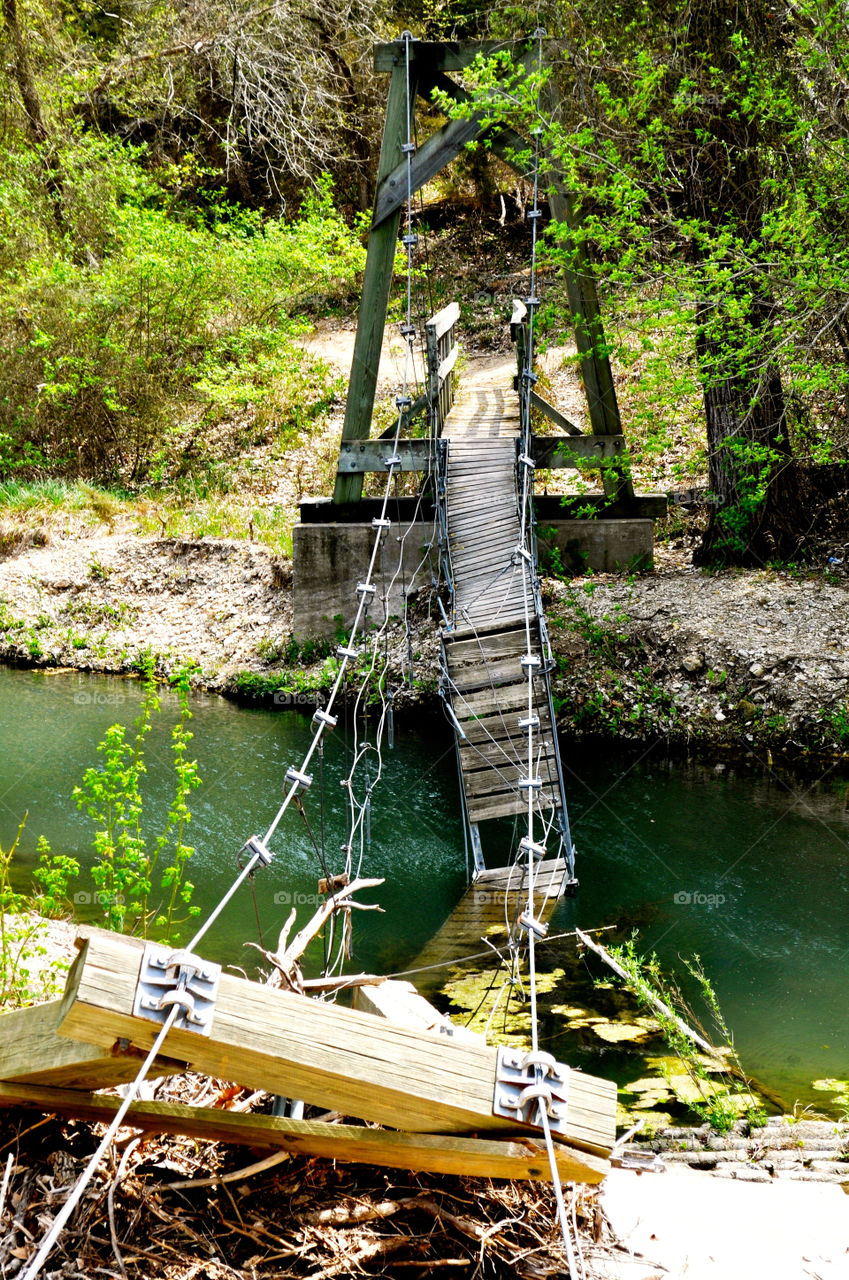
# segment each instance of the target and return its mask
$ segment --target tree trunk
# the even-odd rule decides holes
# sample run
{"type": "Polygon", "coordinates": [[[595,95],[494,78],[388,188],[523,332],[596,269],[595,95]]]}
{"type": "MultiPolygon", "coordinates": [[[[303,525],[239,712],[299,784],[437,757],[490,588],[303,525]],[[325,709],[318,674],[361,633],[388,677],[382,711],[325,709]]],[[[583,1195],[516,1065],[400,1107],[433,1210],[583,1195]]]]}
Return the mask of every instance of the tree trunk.
{"type": "Polygon", "coordinates": [[[770,24],[759,0],[740,5],[734,0],[694,0],[690,10],[689,51],[698,89],[690,115],[684,195],[687,215],[704,228],[710,241],[716,232],[736,247],[735,257],[707,256],[703,246],[694,246],[693,255],[701,266],[702,291],[697,303],[697,355],[704,396],[711,491],[716,499],[696,562],[750,564],[788,556],[797,548],[797,474],[790,450],[781,377],[771,348],[774,306],[763,285],[765,271],[757,261],[764,201],[760,164],[761,124],[745,90],[743,73],[732,38],[736,31],[757,43],[770,24]]]}
{"type": "Polygon", "coordinates": [[[64,234],[67,229],[63,177],[61,169],[50,134],[45,122],[40,99],[33,75],[17,13],[17,0],[1,0],[4,23],[12,44],[14,75],[21,97],[27,122],[27,129],[31,140],[39,155],[45,174],[45,183],[51,203],[54,220],[60,233],[64,234]]]}

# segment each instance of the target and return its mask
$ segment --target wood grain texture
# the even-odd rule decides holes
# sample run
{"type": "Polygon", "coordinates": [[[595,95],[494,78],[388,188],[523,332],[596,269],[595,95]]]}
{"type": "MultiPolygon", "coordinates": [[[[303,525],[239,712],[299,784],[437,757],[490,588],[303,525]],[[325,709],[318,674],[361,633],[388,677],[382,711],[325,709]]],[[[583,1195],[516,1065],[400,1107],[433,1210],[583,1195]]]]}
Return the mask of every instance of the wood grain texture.
{"type": "MultiPolygon", "coordinates": [[[[173,1027],[166,1042],[169,1052],[206,1074],[288,1096],[402,1129],[432,1133],[515,1132],[515,1124],[492,1115],[496,1052],[484,1046],[446,1042],[446,1037],[399,1026],[377,1017],[270,988],[224,974],[221,978],[210,1037],[173,1027]]],[[[62,1035],[109,1047],[121,1035],[142,1049],[151,1047],[159,1024],[132,1016],[140,953],[119,937],[88,937],[72,972],[63,1004],[62,1035]]],[[[604,1155],[612,1144],[615,1114],[609,1083],[574,1072],[569,1120],[564,1140],[604,1155]]]]}
{"type": "MultiPolygon", "coordinates": [[[[8,1012],[0,1017],[0,1080],[16,1081],[80,1089],[97,1089],[128,1082],[135,1078],[143,1057],[139,1050],[116,1042],[105,1048],[63,1037],[58,1030],[62,1014],[62,1000],[55,1000],[48,1003],[8,1012]]],[[[156,1060],[153,1070],[156,1075],[176,1074],[186,1070],[183,1062],[161,1057],[156,1060]]]]}

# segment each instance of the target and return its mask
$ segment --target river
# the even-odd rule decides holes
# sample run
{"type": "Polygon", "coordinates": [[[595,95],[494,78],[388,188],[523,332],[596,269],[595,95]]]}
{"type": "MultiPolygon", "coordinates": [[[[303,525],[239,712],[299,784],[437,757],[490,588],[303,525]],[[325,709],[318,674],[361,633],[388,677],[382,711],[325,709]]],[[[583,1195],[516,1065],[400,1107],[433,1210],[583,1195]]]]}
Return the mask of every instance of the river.
{"type": "MultiPolygon", "coordinates": [[[[813,1079],[849,1076],[849,1001],[846,997],[849,941],[849,779],[834,766],[818,781],[803,780],[764,760],[756,771],[667,761],[659,747],[640,755],[572,752],[565,746],[564,763],[580,882],[578,895],[559,904],[551,930],[619,924],[639,930],[639,950],[655,950],[666,967],[681,972],[680,956],[700,955],[747,1070],[780,1095],[785,1106],[825,1103],[829,1095],[811,1089],[813,1079]]],[[[355,913],[354,964],[383,973],[403,968],[440,925],[464,889],[464,857],[453,743],[447,727],[428,719],[416,727],[409,716],[396,725],[394,750],[383,751],[383,778],[375,797],[363,874],[386,877],[374,899],[385,911],[355,913]]],[[[92,824],[71,799],[72,789],[98,758],[95,746],[110,723],[130,723],[138,711],[142,691],[137,681],[0,668],[0,842],[6,848],[27,811],[16,883],[26,882],[39,835],[47,836],[53,849],[90,863],[92,824]]],[[[190,867],[198,906],[208,912],[231,883],[244,839],[266,829],[281,800],[285,768],[299,763],[309,737],[309,716],[298,709],[243,709],[212,694],[192,696],[192,750],[204,784],[193,796],[189,841],[197,850],[190,867]]],[[[290,809],[273,843],[276,859],[228,909],[203,946],[208,956],[252,972],[258,956],[246,943],[272,943],[293,904],[302,925],[316,897],[318,861],[311,837],[300,817],[290,809]]],[[[342,722],[330,737],[306,804],[314,838],[324,845],[330,870],[341,865],[345,776],[352,746],[350,730],[342,722]]],[[[146,819],[154,833],[166,813],[170,790],[170,736],[177,700],[166,690],[147,745],[146,819]]],[[[90,879],[84,872],[74,890],[81,919],[98,919],[90,879]]],[[[503,823],[494,838],[509,853],[511,825],[503,823]]]]}

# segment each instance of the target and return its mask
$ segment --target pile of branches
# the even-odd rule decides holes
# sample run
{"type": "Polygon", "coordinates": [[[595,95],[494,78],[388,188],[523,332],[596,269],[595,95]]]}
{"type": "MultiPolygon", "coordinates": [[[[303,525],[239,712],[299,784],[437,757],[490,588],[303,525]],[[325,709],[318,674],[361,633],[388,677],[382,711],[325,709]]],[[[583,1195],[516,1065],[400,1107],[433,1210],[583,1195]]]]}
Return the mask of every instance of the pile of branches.
{"type": "MultiPolygon", "coordinates": [[[[151,1280],[289,1280],[355,1276],[452,1274],[497,1277],[567,1276],[569,1272],[550,1185],[408,1173],[278,1153],[264,1156],[216,1143],[202,1144],[187,1138],[142,1137],[127,1128],[121,1132],[41,1273],[46,1279],[91,1280],[97,1276],[151,1280]]],[[[10,1116],[3,1122],[0,1197],[0,1274],[7,1278],[22,1272],[97,1145],[100,1129],[84,1123],[10,1116]]],[[[592,1263],[614,1243],[593,1189],[580,1187],[567,1192],[567,1204],[588,1280],[596,1272],[592,1263]]]]}

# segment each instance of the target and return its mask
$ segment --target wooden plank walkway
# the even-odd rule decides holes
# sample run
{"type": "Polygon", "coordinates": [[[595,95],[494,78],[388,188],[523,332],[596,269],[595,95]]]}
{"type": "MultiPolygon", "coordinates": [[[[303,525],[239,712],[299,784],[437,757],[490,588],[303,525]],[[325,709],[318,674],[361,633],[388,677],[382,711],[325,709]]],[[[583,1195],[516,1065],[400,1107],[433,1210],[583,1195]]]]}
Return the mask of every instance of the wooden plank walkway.
{"type": "Polygon", "coordinates": [[[556,739],[543,672],[534,682],[532,711],[540,720],[534,739],[534,761],[529,763],[527,733],[517,723],[529,710],[527,675],[520,661],[524,654],[543,659],[533,602],[517,550],[521,543],[520,496],[517,490],[516,448],[520,424],[518,394],[510,387],[510,366],[503,364],[471,376],[444,425],[448,448],[445,502],[454,591],[454,628],[443,632],[443,654],[454,714],[465,736],[457,736],[468,823],[519,814],[527,809],[527,792],[518,790],[518,779],[530,775],[543,781],[538,801],[545,808],[562,807],[556,739]],[[531,610],[530,649],[525,621],[527,608],[531,610]]]}
{"type": "MultiPolygon", "coordinates": [[[[486,870],[478,876],[440,929],[410,964],[417,991],[425,996],[439,992],[448,979],[450,972],[449,962],[454,962],[465,971],[475,966],[464,963],[465,957],[488,951],[484,937],[498,947],[506,943],[520,913],[527,904],[527,867],[515,864],[509,867],[486,870]]],[[[537,866],[534,886],[537,899],[536,916],[546,923],[561,895],[568,874],[565,860],[558,858],[545,860],[537,866]]]]}

